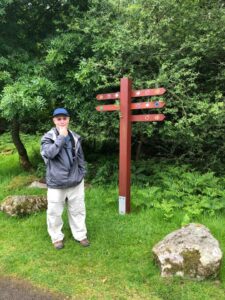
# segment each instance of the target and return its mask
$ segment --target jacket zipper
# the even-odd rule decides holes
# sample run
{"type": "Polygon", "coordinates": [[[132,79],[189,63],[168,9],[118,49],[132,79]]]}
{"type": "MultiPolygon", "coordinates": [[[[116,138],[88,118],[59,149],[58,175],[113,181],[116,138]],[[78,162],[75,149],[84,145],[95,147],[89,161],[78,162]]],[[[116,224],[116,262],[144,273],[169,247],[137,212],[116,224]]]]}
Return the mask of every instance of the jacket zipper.
{"type": "Polygon", "coordinates": [[[71,159],[67,150],[67,148],[65,148],[66,153],[71,167],[72,167],[73,163],[72,163],[71,159]]]}

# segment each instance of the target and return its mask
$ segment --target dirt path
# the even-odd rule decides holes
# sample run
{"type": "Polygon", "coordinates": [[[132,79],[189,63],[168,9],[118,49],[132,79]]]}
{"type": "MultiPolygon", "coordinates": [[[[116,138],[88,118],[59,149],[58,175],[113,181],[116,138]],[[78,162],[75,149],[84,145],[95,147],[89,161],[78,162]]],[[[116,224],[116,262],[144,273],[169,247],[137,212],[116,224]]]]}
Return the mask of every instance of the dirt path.
{"type": "Polygon", "coordinates": [[[37,288],[33,286],[29,283],[25,281],[16,279],[14,279],[7,277],[0,277],[0,300],[66,300],[70,298],[62,295],[60,295],[54,294],[49,292],[45,292],[41,289],[37,288]]]}

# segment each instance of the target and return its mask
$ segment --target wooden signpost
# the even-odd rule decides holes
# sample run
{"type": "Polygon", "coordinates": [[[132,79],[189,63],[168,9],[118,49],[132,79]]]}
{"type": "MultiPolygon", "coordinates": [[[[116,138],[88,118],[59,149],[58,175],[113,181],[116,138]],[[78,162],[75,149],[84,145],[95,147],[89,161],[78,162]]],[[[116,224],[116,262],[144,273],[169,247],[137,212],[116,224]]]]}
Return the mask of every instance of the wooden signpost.
{"type": "Polygon", "coordinates": [[[104,94],[100,94],[96,96],[97,100],[105,100],[120,99],[120,104],[100,105],[96,107],[96,111],[120,111],[120,137],[119,170],[119,214],[125,214],[131,212],[130,199],[130,176],[131,154],[131,134],[132,122],[159,122],[164,120],[165,116],[162,114],[152,114],[132,115],[132,110],[143,109],[153,109],[165,107],[165,103],[161,101],[157,101],[136,103],[131,103],[131,99],[137,97],[162,95],[167,91],[163,88],[150,89],[136,90],[132,90],[132,81],[128,78],[125,77],[120,80],[120,92],[104,94]]]}

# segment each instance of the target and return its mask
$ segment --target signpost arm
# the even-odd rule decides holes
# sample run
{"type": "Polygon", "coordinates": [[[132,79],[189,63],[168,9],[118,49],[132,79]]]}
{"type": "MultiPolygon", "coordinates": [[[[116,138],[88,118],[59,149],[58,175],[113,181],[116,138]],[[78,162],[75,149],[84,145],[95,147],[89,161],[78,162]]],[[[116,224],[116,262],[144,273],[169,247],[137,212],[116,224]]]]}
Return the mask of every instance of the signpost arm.
{"type": "Polygon", "coordinates": [[[121,214],[130,213],[130,176],[131,154],[131,101],[132,85],[132,81],[128,78],[122,78],[120,82],[120,115],[121,113],[120,120],[120,143],[119,166],[119,213],[121,214]]]}

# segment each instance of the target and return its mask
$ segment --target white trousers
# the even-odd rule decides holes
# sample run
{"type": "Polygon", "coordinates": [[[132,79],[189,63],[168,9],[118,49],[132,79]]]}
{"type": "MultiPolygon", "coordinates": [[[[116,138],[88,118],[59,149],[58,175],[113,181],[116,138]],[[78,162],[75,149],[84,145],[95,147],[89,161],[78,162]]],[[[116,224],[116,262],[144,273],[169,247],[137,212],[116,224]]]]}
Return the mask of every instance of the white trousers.
{"type": "Polygon", "coordinates": [[[62,214],[64,209],[66,197],[67,199],[67,206],[69,223],[74,239],[80,241],[86,238],[87,232],[85,221],[86,215],[85,205],[84,198],[84,180],[78,185],[79,186],[63,189],[56,189],[48,188],[47,195],[48,206],[47,211],[47,222],[48,232],[50,236],[53,243],[57,241],[63,240],[64,236],[62,232],[63,223],[62,218],[62,214]]]}

